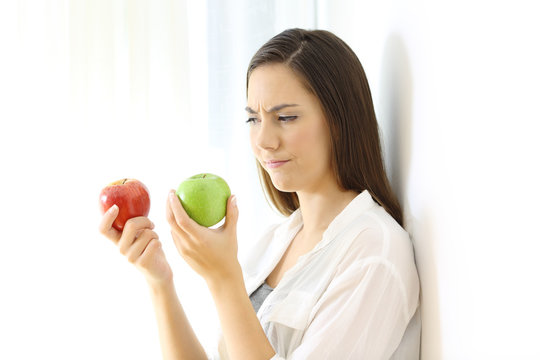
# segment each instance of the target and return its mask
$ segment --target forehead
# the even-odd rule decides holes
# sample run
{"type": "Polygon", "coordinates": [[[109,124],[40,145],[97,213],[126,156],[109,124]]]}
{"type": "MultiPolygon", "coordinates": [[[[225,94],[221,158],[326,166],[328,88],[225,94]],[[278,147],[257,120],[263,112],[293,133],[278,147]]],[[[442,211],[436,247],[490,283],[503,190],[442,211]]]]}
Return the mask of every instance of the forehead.
{"type": "Polygon", "coordinates": [[[311,95],[297,75],[288,67],[282,64],[267,64],[256,68],[251,74],[248,84],[248,104],[256,106],[262,102],[266,105],[270,105],[280,102],[287,102],[296,101],[294,102],[308,101],[311,95]]]}

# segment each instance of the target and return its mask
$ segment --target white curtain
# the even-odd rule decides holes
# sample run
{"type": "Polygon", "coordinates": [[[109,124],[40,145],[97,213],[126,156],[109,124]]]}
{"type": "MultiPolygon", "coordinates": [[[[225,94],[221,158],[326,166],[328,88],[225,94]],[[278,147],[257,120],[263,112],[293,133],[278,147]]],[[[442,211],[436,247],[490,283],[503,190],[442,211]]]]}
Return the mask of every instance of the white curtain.
{"type": "Polygon", "coordinates": [[[166,193],[183,179],[198,172],[214,172],[224,177],[238,196],[240,209],[239,238],[242,250],[270,223],[280,219],[266,204],[259,184],[245,126],[245,72],[251,56],[265,41],[287,27],[316,27],[315,1],[250,1],[48,0],[0,2],[0,126],[2,248],[0,252],[0,271],[2,290],[0,313],[0,359],[147,359],[160,357],[154,316],[143,278],[97,230],[100,216],[97,205],[99,190],[111,181],[127,176],[142,180],[151,190],[152,208],[150,213],[175,272],[179,296],[203,344],[213,343],[217,316],[203,281],[182,262],[172,244],[164,214],[166,193]]]}

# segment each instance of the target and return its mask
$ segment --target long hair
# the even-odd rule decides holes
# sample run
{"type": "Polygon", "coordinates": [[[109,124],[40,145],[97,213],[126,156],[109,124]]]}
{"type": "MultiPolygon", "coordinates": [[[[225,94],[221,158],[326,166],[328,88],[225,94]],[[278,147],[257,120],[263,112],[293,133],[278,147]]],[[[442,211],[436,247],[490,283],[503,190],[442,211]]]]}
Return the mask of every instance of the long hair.
{"type": "MultiPolygon", "coordinates": [[[[383,208],[403,227],[403,216],[400,204],[392,190],[385,171],[378,125],[368,82],[361,63],[350,47],[342,40],[330,31],[296,29],[286,30],[272,38],[259,49],[252,58],[247,71],[247,89],[251,74],[258,66],[274,63],[280,63],[289,67],[303,82],[305,87],[317,97],[321,105],[330,131],[331,141],[331,165],[339,186],[344,189],[361,192],[367,189],[376,202],[383,208]]],[[[299,207],[299,202],[296,192],[283,192],[275,188],[269,175],[257,161],[259,177],[267,198],[282,215],[289,215],[299,207]]]]}

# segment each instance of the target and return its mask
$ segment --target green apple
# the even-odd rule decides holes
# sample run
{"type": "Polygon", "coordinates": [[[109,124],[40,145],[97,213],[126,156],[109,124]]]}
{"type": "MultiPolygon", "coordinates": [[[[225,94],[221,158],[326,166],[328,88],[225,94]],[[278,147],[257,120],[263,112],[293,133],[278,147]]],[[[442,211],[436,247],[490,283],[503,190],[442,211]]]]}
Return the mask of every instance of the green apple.
{"type": "Polygon", "coordinates": [[[195,221],[202,226],[209,227],[214,225],[221,221],[226,215],[227,202],[231,192],[229,187],[225,180],[216,175],[208,173],[203,173],[192,176],[183,181],[179,186],[176,192],[187,214],[195,221]]]}

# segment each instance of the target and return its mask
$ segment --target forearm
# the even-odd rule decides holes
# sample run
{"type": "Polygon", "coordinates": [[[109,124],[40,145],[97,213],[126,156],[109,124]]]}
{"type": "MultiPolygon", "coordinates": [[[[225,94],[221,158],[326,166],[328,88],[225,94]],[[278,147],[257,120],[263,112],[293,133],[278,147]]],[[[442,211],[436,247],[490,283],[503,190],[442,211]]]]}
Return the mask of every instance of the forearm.
{"type": "Polygon", "coordinates": [[[156,315],[161,347],[164,360],[193,359],[207,359],[207,356],[202,346],[196,336],[184,312],[175,290],[173,281],[172,280],[164,284],[156,285],[150,284],[150,291],[156,315]]]}
{"type": "Polygon", "coordinates": [[[209,285],[218,313],[229,357],[236,360],[250,359],[248,360],[261,359],[268,360],[276,354],[267,338],[259,321],[247,294],[244,282],[240,271],[240,275],[224,281],[220,281],[209,285]]]}

